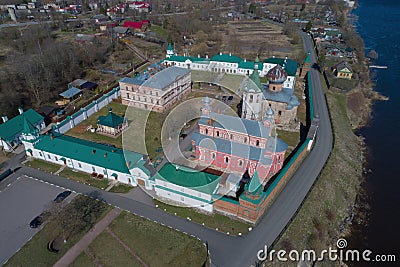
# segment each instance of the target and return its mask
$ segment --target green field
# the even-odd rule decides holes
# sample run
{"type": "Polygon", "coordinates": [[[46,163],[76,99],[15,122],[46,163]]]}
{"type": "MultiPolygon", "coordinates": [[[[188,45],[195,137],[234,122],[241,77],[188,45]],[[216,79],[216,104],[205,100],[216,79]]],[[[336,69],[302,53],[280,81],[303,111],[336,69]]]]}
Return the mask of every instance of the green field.
{"type": "Polygon", "coordinates": [[[108,205],[85,196],[79,195],[55,216],[51,216],[47,224],[10,259],[5,266],[51,266],[59,260],[74,244],[80,240],[85,233],[111,209],[108,205]],[[49,241],[53,240],[58,237],[62,239],[64,238],[68,241],[65,243],[61,242],[61,250],[57,253],[52,253],[47,250],[47,245],[49,241]],[[73,230],[69,229],[66,225],[68,221],[76,225],[73,230]],[[90,215],[85,214],[90,209],[90,215]]]}
{"type": "Polygon", "coordinates": [[[89,256],[87,251],[82,253],[71,266],[91,266],[94,258],[97,262],[103,266],[143,266],[140,260],[149,266],[201,266],[206,261],[207,253],[205,246],[200,240],[177,231],[132,214],[123,211],[111,224],[108,229],[99,235],[89,246],[89,256]]]}
{"type": "Polygon", "coordinates": [[[156,205],[158,205],[158,208],[167,212],[186,219],[188,217],[193,221],[200,224],[204,224],[207,228],[217,229],[222,232],[227,233],[229,232],[230,235],[238,235],[239,233],[244,234],[248,233],[250,225],[248,224],[231,218],[217,213],[212,214],[212,215],[200,213],[191,208],[179,207],[166,204],[157,200],[153,200],[156,205]]]}
{"type": "Polygon", "coordinates": [[[46,172],[53,173],[60,169],[61,167],[61,165],[59,165],[42,160],[38,159],[33,159],[33,160],[26,162],[25,165],[33,168],[41,170],[46,172]]]}

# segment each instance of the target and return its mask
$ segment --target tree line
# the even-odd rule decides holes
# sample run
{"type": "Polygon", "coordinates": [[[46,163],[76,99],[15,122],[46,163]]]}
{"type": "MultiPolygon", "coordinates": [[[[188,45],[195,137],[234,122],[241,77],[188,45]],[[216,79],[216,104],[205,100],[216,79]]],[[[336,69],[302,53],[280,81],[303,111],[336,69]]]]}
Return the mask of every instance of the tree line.
{"type": "Polygon", "coordinates": [[[54,33],[55,29],[48,25],[39,25],[37,26],[32,26],[27,29],[11,28],[1,30],[0,49],[7,52],[0,55],[0,113],[12,115],[16,113],[16,109],[19,105],[23,107],[30,106],[37,107],[53,99],[62,91],[67,89],[67,84],[77,78],[81,78],[84,74],[85,70],[105,62],[107,58],[107,54],[112,50],[112,44],[98,40],[91,43],[78,44],[69,40],[63,40],[54,33]]]}

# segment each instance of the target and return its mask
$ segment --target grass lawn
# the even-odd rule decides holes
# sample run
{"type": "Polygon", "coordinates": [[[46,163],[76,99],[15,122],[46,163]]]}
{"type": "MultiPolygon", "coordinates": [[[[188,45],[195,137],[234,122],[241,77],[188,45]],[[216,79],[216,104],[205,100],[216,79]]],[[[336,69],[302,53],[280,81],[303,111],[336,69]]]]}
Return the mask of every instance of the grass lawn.
{"type": "Polygon", "coordinates": [[[126,116],[129,122],[129,128],[123,133],[123,137],[124,149],[140,153],[149,155],[150,159],[154,159],[157,155],[156,149],[161,146],[161,130],[165,119],[168,114],[164,114],[155,112],[151,112],[133,107],[129,107],[126,113],[126,116]]]}
{"type": "Polygon", "coordinates": [[[29,161],[25,163],[25,165],[30,167],[45,171],[46,172],[53,173],[60,169],[61,167],[61,165],[59,165],[42,160],[38,159],[34,159],[31,161],[29,161]]]}
{"type": "Polygon", "coordinates": [[[88,185],[96,187],[100,189],[106,189],[107,186],[110,181],[110,180],[104,178],[101,180],[92,177],[88,174],[86,173],[80,172],[67,168],[65,168],[59,175],[75,181],[88,185]]]}
{"type": "Polygon", "coordinates": [[[83,267],[81,266],[90,267],[88,266],[93,267],[91,266],[95,267],[97,265],[93,263],[91,258],[84,252],[78,256],[70,266],[71,267],[83,267]]]}
{"type": "Polygon", "coordinates": [[[110,189],[109,192],[120,193],[128,193],[132,188],[133,190],[133,187],[128,185],[122,184],[117,185],[119,186],[115,186],[110,189]]]}
{"type": "Polygon", "coordinates": [[[67,135],[87,140],[100,143],[105,143],[113,145],[117,147],[122,147],[122,134],[116,138],[111,137],[92,132],[86,131],[87,127],[90,126],[96,128],[96,124],[99,116],[103,115],[104,116],[108,114],[108,108],[111,107],[114,114],[121,116],[125,116],[125,113],[127,106],[121,104],[117,102],[112,102],[105,107],[101,109],[96,113],[92,115],[86,120],[82,122],[74,128],[67,132],[66,135],[67,135]]]}
{"type": "Polygon", "coordinates": [[[166,211],[177,216],[185,218],[189,217],[193,221],[200,224],[204,223],[205,226],[214,229],[219,228],[217,230],[225,233],[229,232],[230,235],[238,235],[238,233],[244,234],[248,233],[248,228],[251,225],[231,218],[217,213],[210,215],[205,214],[197,212],[193,208],[178,207],[166,204],[157,200],[153,200],[156,205],[158,205],[158,208],[163,210],[166,209],[166,211]]]}
{"type": "Polygon", "coordinates": [[[201,266],[206,259],[207,252],[203,243],[195,238],[140,217],[124,212],[110,224],[110,228],[121,240],[145,262],[150,266],[201,266]]]}
{"type": "Polygon", "coordinates": [[[295,147],[298,145],[300,138],[300,133],[298,132],[292,132],[280,130],[277,130],[278,136],[278,137],[288,144],[288,146],[295,147]]]}
{"type": "Polygon", "coordinates": [[[160,26],[156,25],[152,25],[150,28],[150,30],[154,32],[161,37],[162,37],[166,40],[168,39],[168,35],[167,31],[160,26]]]}
{"type": "Polygon", "coordinates": [[[85,233],[112,208],[108,205],[85,196],[79,195],[74,199],[55,216],[54,215],[37,234],[29,241],[9,260],[5,266],[51,266],[59,260],[76,242],[80,240],[85,233]],[[79,221],[80,225],[79,230],[68,236],[66,243],[61,242],[61,250],[57,253],[52,253],[47,250],[47,245],[49,241],[64,234],[65,234],[63,226],[67,220],[72,221],[79,221]],[[90,214],[90,218],[84,221],[82,219],[89,206],[94,208],[90,214]]]}
{"type": "Polygon", "coordinates": [[[100,262],[104,266],[131,266],[133,267],[138,266],[138,267],[142,266],[140,262],[123,247],[111,234],[106,231],[104,231],[90,244],[89,249],[100,262]]]}

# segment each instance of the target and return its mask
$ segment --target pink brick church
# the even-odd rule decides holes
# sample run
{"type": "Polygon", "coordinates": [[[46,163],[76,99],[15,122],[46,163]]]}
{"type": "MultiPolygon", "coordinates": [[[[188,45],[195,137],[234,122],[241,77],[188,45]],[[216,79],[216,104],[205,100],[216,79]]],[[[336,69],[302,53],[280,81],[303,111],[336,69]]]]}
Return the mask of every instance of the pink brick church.
{"type": "Polygon", "coordinates": [[[229,173],[234,172],[243,174],[247,169],[251,177],[257,172],[261,184],[265,185],[270,177],[277,173],[282,167],[284,160],[284,156],[288,145],[281,140],[274,133],[274,111],[270,108],[266,111],[266,115],[262,122],[254,120],[250,120],[216,113],[212,112],[210,103],[212,99],[205,97],[203,101],[202,116],[198,123],[199,131],[194,133],[192,137],[192,145],[198,161],[201,165],[206,165],[229,173]]]}

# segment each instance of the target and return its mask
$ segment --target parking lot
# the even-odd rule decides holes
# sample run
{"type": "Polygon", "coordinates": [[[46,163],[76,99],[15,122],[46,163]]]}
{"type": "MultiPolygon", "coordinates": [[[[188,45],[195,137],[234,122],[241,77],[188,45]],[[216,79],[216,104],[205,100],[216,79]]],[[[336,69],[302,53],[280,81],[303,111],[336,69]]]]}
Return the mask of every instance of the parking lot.
{"type": "MultiPolygon", "coordinates": [[[[5,262],[29,240],[31,239],[34,234],[40,230],[40,228],[30,228],[29,224],[33,218],[49,207],[54,198],[60,193],[64,191],[64,189],[24,176],[19,176],[13,175],[0,182],[0,212],[1,216],[0,223],[0,265],[5,262]]],[[[73,192],[64,202],[70,201],[75,195],[73,192]]]]}

